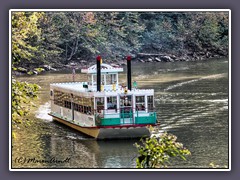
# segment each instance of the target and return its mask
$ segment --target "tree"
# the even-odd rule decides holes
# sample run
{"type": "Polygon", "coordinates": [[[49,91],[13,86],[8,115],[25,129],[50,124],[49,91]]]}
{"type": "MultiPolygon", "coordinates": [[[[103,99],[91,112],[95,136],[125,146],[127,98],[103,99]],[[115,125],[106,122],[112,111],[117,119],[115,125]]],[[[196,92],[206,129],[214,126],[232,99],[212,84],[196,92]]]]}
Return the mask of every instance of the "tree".
{"type": "Polygon", "coordinates": [[[125,12],[59,12],[55,13],[46,13],[49,18],[51,22],[50,24],[56,29],[55,31],[59,32],[57,41],[58,47],[62,49],[62,54],[61,55],[65,62],[63,63],[67,63],[71,60],[80,58],[85,59],[89,59],[100,53],[106,58],[110,58],[115,57],[120,54],[134,53],[134,52],[138,51],[141,46],[139,39],[141,38],[141,33],[144,29],[144,25],[141,25],[139,19],[139,13],[125,12]]]}
{"type": "Polygon", "coordinates": [[[50,12],[45,12],[43,17],[40,19],[39,20],[39,26],[41,29],[41,34],[42,40],[39,46],[38,51],[39,49],[39,53],[38,57],[33,57],[35,58],[34,60],[40,64],[41,62],[45,64],[52,64],[57,63],[61,60],[60,56],[63,51],[64,50],[60,48],[59,45],[61,41],[60,36],[60,32],[57,26],[51,21],[53,21],[52,19],[53,17],[50,12]]]}
{"type": "Polygon", "coordinates": [[[12,12],[12,61],[13,65],[19,64],[25,62],[26,60],[29,61],[37,55],[34,54],[38,52],[38,42],[41,41],[41,30],[38,26],[38,22],[39,20],[43,15],[43,13],[39,12],[12,12]]]}
{"type": "Polygon", "coordinates": [[[97,23],[101,29],[104,34],[103,34],[105,41],[102,47],[104,47],[105,51],[105,56],[112,58],[116,58],[116,56],[123,56],[127,54],[136,54],[140,49],[142,45],[141,42],[142,34],[145,28],[145,25],[141,23],[140,17],[140,13],[138,12],[97,12],[97,23]]]}
{"type": "Polygon", "coordinates": [[[18,62],[27,66],[31,62],[36,64],[36,66],[44,63],[59,64],[64,64],[81,59],[89,60],[94,58],[97,54],[101,54],[105,59],[118,59],[128,54],[134,55],[140,52],[147,53],[151,53],[174,54],[178,56],[187,55],[197,52],[205,52],[212,48],[212,51],[217,52],[222,49],[227,49],[228,45],[228,14],[224,12],[43,12],[13,12],[12,33],[13,31],[13,54],[14,62],[18,62]]]}
{"type": "Polygon", "coordinates": [[[154,136],[141,140],[142,144],[141,145],[136,143],[135,146],[137,147],[139,155],[136,160],[137,166],[137,168],[163,168],[167,167],[167,164],[169,164],[169,159],[173,157],[179,157],[183,159],[184,160],[186,160],[186,155],[190,155],[191,154],[189,150],[182,146],[184,145],[176,141],[177,137],[171,134],[164,133],[159,136],[160,137],[154,136]]]}
{"type": "Polygon", "coordinates": [[[142,14],[140,19],[142,20],[146,27],[145,31],[143,33],[143,45],[141,50],[154,53],[155,52],[159,52],[180,54],[184,54],[198,52],[204,52],[208,47],[212,48],[219,49],[228,47],[228,13],[220,12],[153,12],[142,14]]]}
{"type": "Polygon", "coordinates": [[[70,60],[79,58],[84,57],[83,53],[84,54],[98,53],[97,48],[102,40],[101,32],[100,32],[95,20],[96,18],[94,12],[58,12],[54,13],[47,13],[49,18],[51,22],[51,26],[53,26],[58,33],[58,38],[56,41],[57,46],[61,49],[61,56],[64,63],[68,63],[70,60]]]}

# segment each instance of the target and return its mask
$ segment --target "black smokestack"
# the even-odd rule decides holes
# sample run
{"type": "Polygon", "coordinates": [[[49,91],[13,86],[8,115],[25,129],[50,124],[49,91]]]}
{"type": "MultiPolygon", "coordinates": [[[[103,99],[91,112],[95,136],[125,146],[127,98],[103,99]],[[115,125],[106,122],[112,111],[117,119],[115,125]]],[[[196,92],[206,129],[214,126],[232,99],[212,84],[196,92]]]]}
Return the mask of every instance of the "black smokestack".
{"type": "Polygon", "coordinates": [[[128,89],[131,90],[131,56],[127,56],[127,77],[128,85],[128,89]]]}
{"type": "Polygon", "coordinates": [[[99,91],[100,93],[101,89],[101,56],[99,56],[101,55],[97,56],[96,61],[97,59],[97,91],[99,91]]]}

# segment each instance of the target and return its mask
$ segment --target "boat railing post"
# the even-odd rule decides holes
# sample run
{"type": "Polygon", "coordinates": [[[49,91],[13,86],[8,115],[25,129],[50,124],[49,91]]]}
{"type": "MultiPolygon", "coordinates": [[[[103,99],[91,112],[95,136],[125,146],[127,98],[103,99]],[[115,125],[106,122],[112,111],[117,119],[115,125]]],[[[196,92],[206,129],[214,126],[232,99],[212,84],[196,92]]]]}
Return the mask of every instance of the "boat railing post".
{"type": "Polygon", "coordinates": [[[132,125],[133,121],[133,109],[131,107],[130,112],[131,112],[130,117],[131,117],[130,119],[131,121],[130,122],[132,125]]]}
{"type": "Polygon", "coordinates": [[[125,124],[125,109],[123,107],[123,124],[125,124]]]}
{"type": "Polygon", "coordinates": [[[120,125],[121,123],[121,113],[120,109],[117,109],[117,111],[119,111],[118,115],[119,113],[120,125]]]}
{"type": "Polygon", "coordinates": [[[72,117],[72,121],[74,121],[74,105],[73,94],[71,92],[71,105],[72,117]]]}
{"type": "Polygon", "coordinates": [[[137,109],[137,121],[138,119],[139,113],[138,115],[139,112],[137,108],[136,111],[137,109]]]}
{"type": "Polygon", "coordinates": [[[155,120],[154,120],[156,124],[157,119],[156,112],[154,112],[154,116],[155,120]]]}
{"type": "Polygon", "coordinates": [[[132,119],[133,118],[132,124],[135,124],[135,112],[136,112],[134,108],[133,109],[132,119]]]}
{"type": "Polygon", "coordinates": [[[129,119],[131,124],[131,116],[132,112],[131,114],[132,111],[130,107],[129,114],[129,119]]]}
{"type": "Polygon", "coordinates": [[[97,114],[95,110],[94,109],[94,113],[95,123],[95,127],[97,124],[97,114]]]}
{"type": "Polygon", "coordinates": [[[106,109],[103,109],[103,119],[105,117],[105,113],[106,109]]]}

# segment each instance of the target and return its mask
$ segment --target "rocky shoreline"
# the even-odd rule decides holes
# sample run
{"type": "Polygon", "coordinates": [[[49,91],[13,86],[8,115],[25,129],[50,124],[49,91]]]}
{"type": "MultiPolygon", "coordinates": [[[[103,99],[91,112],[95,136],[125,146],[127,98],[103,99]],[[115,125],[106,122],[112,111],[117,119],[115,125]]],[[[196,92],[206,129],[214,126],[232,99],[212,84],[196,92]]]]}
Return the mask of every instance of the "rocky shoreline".
{"type": "MultiPolygon", "coordinates": [[[[197,61],[213,59],[213,58],[217,59],[221,58],[228,57],[228,51],[226,50],[221,49],[216,51],[210,49],[200,52],[192,52],[186,53],[183,55],[164,54],[150,53],[139,53],[135,55],[132,55],[132,59],[133,61],[137,61],[142,63],[161,62],[168,62],[189,61],[197,61]]],[[[20,67],[12,71],[12,74],[16,76],[27,74],[31,75],[35,74],[35,75],[39,74],[43,72],[49,71],[53,72],[54,71],[58,71],[64,69],[70,69],[74,68],[77,69],[86,68],[90,66],[95,64],[94,60],[89,61],[85,60],[73,60],[67,64],[55,63],[57,64],[47,65],[40,65],[37,67],[31,66],[27,68],[20,67]]],[[[109,64],[113,66],[125,66],[127,63],[124,58],[123,56],[120,60],[103,60],[105,61],[109,64]]]]}
{"type": "Polygon", "coordinates": [[[223,58],[228,56],[228,50],[224,49],[217,49],[219,50],[213,49],[207,49],[202,51],[196,52],[187,52],[182,55],[167,54],[163,54],[145,53],[138,53],[134,58],[141,62],[167,62],[186,61],[193,61],[206,60],[214,58],[223,58]]]}

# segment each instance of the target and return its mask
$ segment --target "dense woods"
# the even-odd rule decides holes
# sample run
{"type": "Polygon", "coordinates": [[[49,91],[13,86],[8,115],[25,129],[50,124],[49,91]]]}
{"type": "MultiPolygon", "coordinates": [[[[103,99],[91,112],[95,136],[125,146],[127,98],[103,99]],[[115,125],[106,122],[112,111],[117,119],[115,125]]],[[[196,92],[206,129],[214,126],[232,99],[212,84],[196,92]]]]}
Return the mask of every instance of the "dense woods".
{"type": "Polygon", "coordinates": [[[104,59],[114,61],[123,59],[127,54],[131,54],[136,60],[145,61],[145,60],[170,61],[199,60],[214,57],[228,56],[228,12],[12,12],[12,53],[13,65],[21,71],[26,69],[40,67],[44,65],[59,66],[73,62],[85,62],[93,61],[98,54],[101,54],[104,59]]]}

